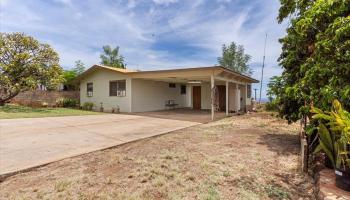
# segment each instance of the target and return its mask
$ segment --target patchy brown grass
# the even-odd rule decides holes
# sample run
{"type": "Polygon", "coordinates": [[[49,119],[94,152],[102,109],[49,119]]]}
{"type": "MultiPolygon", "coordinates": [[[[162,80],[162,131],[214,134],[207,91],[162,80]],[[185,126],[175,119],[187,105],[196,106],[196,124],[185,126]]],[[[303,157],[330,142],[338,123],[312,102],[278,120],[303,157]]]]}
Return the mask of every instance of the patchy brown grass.
{"type": "Polygon", "coordinates": [[[123,145],[114,148],[56,162],[29,172],[10,177],[0,184],[0,199],[7,199],[136,199],[201,199],[205,200],[228,199],[312,199],[313,186],[309,178],[299,173],[299,160],[298,125],[288,125],[283,121],[275,118],[266,113],[257,113],[249,115],[238,116],[173,132],[168,134],[123,145]]]}

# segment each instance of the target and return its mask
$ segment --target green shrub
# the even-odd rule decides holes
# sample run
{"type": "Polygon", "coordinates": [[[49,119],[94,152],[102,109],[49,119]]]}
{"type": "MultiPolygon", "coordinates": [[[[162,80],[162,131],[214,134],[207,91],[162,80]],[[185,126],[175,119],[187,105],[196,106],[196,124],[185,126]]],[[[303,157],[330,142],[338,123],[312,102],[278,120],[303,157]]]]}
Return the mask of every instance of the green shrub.
{"type": "Polygon", "coordinates": [[[82,109],[85,110],[92,110],[94,105],[94,103],[92,102],[86,102],[82,105],[82,109]]]}
{"type": "Polygon", "coordinates": [[[265,105],[265,110],[268,111],[278,111],[279,109],[278,110],[278,105],[275,99],[269,98],[269,103],[268,101],[265,105]]]}
{"type": "Polygon", "coordinates": [[[66,98],[61,98],[57,100],[57,105],[60,107],[76,107],[78,105],[78,101],[76,99],[66,98]]]}
{"type": "Polygon", "coordinates": [[[350,113],[342,108],[341,104],[338,100],[333,101],[332,111],[323,111],[320,109],[314,107],[310,110],[314,114],[312,117],[313,120],[318,120],[319,124],[317,128],[318,131],[319,143],[314,152],[316,153],[323,150],[327,156],[331,161],[334,167],[346,170],[350,170],[350,152],[348,151],[350,143],[350,113]]]}

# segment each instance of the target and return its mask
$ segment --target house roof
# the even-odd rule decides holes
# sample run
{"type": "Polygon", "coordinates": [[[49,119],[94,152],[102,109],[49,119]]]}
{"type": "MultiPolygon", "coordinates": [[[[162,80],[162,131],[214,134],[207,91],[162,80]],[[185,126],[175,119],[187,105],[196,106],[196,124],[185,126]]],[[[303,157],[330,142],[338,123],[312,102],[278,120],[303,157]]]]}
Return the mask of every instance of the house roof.
{"type": "Polygon", "coordinates": [[[93,68],[94,67],[98,67],[108,69],[119,72],[124,73],[136,72],[135,70],[131,70],[122,68],[111,67],[103,65],[97,64],[94,65],[90,68],[89,69],[93,68]]]}
{"type": "Polygon", "coordinates": [[[88,74],[92,73],[94,71],[101,69],[105,69],[114,71],[125,74],[136,75],[140,76],[141,75],[145,74],[149,74],[151,73],[155,75],[157,74],[168,73],[184,72],[189,71],[213,70],[219,70],[225,72],[229,74],[232,74],[248,81],[254,83],[258,83],[259,81],[246,75],[239,73],[227,68],[221,66],[217,66],[197,67],[192,67],[184,68],[172,69],[158,70],[140,71],[125,69],[106,66],[98,64],[96,64],[91,67],[83,73],[77,77],[78,82],[81,78],[82,78],[88,74]]]}

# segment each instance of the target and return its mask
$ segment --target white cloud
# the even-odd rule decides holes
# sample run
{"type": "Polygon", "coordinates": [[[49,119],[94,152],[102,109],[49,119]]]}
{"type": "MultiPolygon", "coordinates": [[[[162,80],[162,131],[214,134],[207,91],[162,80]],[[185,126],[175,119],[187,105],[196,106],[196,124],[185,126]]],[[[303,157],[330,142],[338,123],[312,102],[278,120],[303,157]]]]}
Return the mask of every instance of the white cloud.
{"type": "Polygon", "coordinates": [[[233,0],[217,0],[217,2],[222,3],[229,3],[233,0]]]}
{"type": "Polygon", "coordinates": [[[72,1],[70,0],[53,0],[59,3],[61,3],[67,6],[72,6],[72,1]]]}
{"type": "Polygon", "coordinates": [[[154,3],[160,5],[168,5],[173,3],[177,3],[179,1],[177,0],[153,0],[154,3]]]}
{"type": "Polygon", "coordinates": [[[5,5],[6,5],[9,0],[0,0],[0,6],[5,5]]]}
{"type": "Polygon", "coordinates": [[[74,1],[66,0],[55,0],[66,6],[49,5],[50,3],[33,2],[29,3],[17,0],[0,0],[1,11],[0,16],[1,32],[12,32],[17,31],[24,32],[52,45],[60,53],[61,63],[65,68],[71,67],[76,60],[80,59],[88,66],[99,62],[99,56],[103,45],[109,44],[113,46],[120,46],[121,53],[125,58],[129,67],[143,70],[178,67],[215,65],[217,57],[221,55],[221,45],[234,41],[245,46],[246,52],[253,56],[252,62],[256,68],[253,77],[259,79],[261,73],[260,68],[263,54],[264,34],[268,33],[268,39],[264,86],[270,76],[281,74],[281,70],[277,67],[277,59],[281,51],[278,39],[284,35],[285,24],[278,25],[276,20],[279,4],[273,0],[267,3],[257,0],[245,5],[238,1],[218,0],[222,2],[197,0],[189,1],[165,0],[154,0],[153,4],[148,4],[143,1],[130,0],[126,1],[117,0],[109,3],[105,2],[84,1],[84,3],[78,4],[74,1]],[[194,55],[187,55],[179,54],[186,45],[195,49],[194,55]],[[181,43],[180,47],[174,48],[168,45],[178,45],[181,43]]]}
{"type": "Polygon", "coordinates": [[[76,14],[75,12],[74,18],[77,20],[81,19],[83,17],[82,13],[78,12],[76,14]]]}
{"type": "Polygon", "coordinates": [[[137,5],[135,0],[128,0],[127,7],[127,8],[131,9],[136,7],[136,5],[137,5]]]}

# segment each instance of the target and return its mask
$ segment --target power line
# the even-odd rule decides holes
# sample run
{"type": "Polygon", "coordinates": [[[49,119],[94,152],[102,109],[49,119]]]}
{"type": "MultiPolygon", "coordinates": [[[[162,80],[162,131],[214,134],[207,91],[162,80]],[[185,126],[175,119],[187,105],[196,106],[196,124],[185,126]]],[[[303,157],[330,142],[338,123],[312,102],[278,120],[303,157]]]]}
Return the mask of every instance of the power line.
{"type": "Polygon", "coordinates": [[[263,61],[261,75],[260,90],[259,105],[261,102],[261,96],[262,90],[263,78],[265,61],[265,56],[266,46],[267,36],[267,32],[266,34],[264,48],[263,61]]]}

